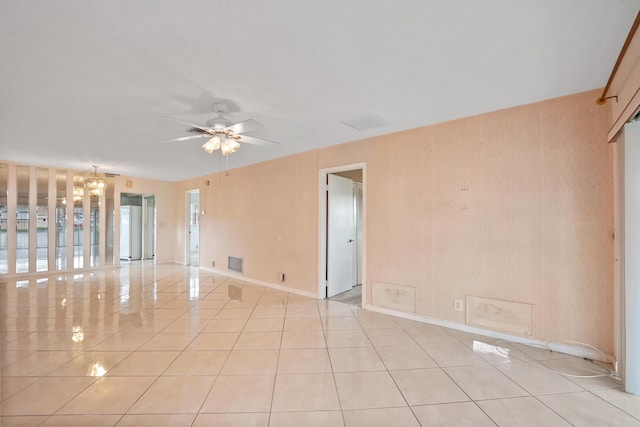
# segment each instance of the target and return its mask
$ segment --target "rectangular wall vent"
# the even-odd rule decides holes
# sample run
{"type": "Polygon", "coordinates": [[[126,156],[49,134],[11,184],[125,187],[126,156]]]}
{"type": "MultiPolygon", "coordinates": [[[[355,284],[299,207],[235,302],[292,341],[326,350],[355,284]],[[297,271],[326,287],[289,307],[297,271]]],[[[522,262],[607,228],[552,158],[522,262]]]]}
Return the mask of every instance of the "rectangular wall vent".
{"type": "Polygon", "coordinates": [[[236,271],[242,273],[243,271],[243,258],[241,257],[229,256],[228,259],[228,269],[234,271],[236,271]]]}
{"type": "Polygon", "coordinates": [[[466,324],[514,334],[529,337],[533,336],[534,330],[534,305],[512,301],[509,301],[466,295],[466,324]]]}
{"type": "Polygon", "coordinates": [[[410,313],[416,313],[416,290],[414,287],[399,285],[377,282],[372,282],[372,305],[388,308],[410,313]]]}

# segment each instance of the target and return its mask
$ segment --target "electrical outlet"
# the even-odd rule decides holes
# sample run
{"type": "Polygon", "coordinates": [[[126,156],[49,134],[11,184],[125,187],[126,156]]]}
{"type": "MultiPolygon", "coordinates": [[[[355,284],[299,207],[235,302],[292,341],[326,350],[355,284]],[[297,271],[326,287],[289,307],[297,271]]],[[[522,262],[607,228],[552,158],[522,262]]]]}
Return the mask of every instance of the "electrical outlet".
{"type": "Polygon", "coordinates": [[[454,310],[456,311],[463,312],[464,310],[464,303],[462,299],[454,299],[454,310]]]}

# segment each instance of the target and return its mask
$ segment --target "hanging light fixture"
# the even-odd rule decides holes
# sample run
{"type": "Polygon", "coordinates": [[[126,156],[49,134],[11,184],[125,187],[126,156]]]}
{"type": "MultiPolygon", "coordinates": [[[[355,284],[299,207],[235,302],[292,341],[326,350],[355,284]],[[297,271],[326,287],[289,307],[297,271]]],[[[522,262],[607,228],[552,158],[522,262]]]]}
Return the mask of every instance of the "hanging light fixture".
{"type": "Polygon", "coordinates": [[[82,177],[80,176],[74,176],[74,181],[73,185],[72,194],[73,202],[80,202],[83,200],[84,196],[84,181],[82,177]]]}
{"type": "Polygon", "coordinates": [[[206,152],[210,154],[219,149],[220,149],[221,145],[221,138],[217,135],[215,135],[215,136],[202,145],[202,147],[206,152]]]}
{"type": "Polygon", "coordinates": [[[88,192],[90,196],[98,197],[104,195],[104,192],[107,186],[105,180],[101,178],[97,177],[97,168],[100,166],[94,165],[91,166],[94,167],[94,177],[89,177],[85,179],[85,187],[88,192]]]}
{"type": "Polygon", "coordinates": [[[236,140],[229,138],[227,138],[222,141],[220,149],[223,156],[227,156],[236,152],[240,147],[240,142],[239,144],[236,140]]]}
{"type": "Polygon", "coordinates": [[[263,126],[255,120],[251,119],[232,124],[223,114],[228,110],[228,106],[223,103],[217,102],[213,104],[212,108],[218,115],[202,124],[193,123],[170,117],[164,117],[182,124],[188,126],[187,131],[192,135],[175,138],[168,141],[184,141],[191,140],[206,141],[201,147],[206,153],[211,154],[216,151],[220,152],[221,156],[227,157],[239,150],[241,143],[270,146],[268,145],[279,145],[279,143],[247,135],[245,134],[263,126]]]}
{"type": "Polygon", "coordinates": [[[230,135],[226,135],[225,133],[215,135],[201,146],[205,152],[211,154],[215,151],[219,150],[223,156],[227,156],[236,152],[240,148],[240,144],[237,139],[230,135]]]}
{"type": "Polygon", "coordinates": [[[73,201],[76,202],[82,201],[84,196],[84,188],[82,187],[74,187],[73,190],[73,201]]]}

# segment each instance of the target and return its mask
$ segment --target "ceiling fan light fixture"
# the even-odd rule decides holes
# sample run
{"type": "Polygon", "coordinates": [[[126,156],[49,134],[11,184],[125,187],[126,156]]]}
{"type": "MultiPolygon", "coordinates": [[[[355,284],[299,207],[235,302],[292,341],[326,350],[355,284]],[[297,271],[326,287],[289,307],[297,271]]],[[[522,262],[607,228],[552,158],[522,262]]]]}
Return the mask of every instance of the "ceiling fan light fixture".
{"type": "Polygon", "coordinates": [[[238,151],[242,143],[258,145],[279,145],[279,143],[244,134],[262,126],[261,124],[252,119],[246,120],[233,124],[224,117],[223,113],[227,111],[227,106],[221,103],[217,103],[212,106],[218,116],[205,122],[205,125],[196,124],[178,119],[172,119],[189,127],[187,131],[194,135],[176,138],[167,141],[173,141],[200,140],[200,138],[209,138],[206,142],[201,145],[202,149],[209,154],[219,150],[223,156],[228,156],[238,151]]]}
{"type": "Polygon", "coordinates": [[[235,152],[240,148],[240,144],[237,140],[233,139],[227,139],[228,143],[230,146],[233,154],[235,152]]]}
{"type": "Polygon", "coordinates": [[[226,139],[222,142],[221,147],[221,153],[223,156],[227,156],[233,153],[234,152],[232,147],[229,143],[230,139],[226,139]]]}
{"type": "Polygon", "coordinates": [[[204,144],[203,143],[202,147],[207,153],[211,154],[215,151],[221,148],[221,138],[217,135],[215,135],[209,140],[204,144]]]}
{"type": "Polygon", "coordinates": [[[227,138],[222,141],[221,147],[221,151],[222,155],[227,156],[236,152],[240,148],[240,144],[236,141],[235,140],[230,138],[227,138]]]}

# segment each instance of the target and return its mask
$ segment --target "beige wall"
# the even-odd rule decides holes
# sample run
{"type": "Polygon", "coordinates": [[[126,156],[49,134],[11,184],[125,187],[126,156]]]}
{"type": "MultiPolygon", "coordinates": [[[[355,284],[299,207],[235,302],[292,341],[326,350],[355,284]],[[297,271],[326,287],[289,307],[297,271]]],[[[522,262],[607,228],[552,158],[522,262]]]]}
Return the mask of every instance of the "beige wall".
{"type": "Polygon", "coordinates": [[[612,348],[612,220],[612,148],[606,144],[608,110],[596,105],[597,91],[446,123],[381,139],[368,165],[368,279],[418,286],[418,313],[464,323],[464,313],[453,312],[453,299],[471,295],[535,304],[534,336],[541,339],[582,341],[597,345],[610,352],[612,348]],[[394,154],[393,147],[404,144],[405,149],[394,154]]]}
{"type": "MultiPolygon", "coordinates": [[[[186,181],[178,185],[178,200],[184,202],[184,191],[200,188],[200,208],[206,212],[200,219],[200,264],[204,267],[211,267],[211,262],[215,260],[216,268],[226,269],[227,255],[244,257],[244,276],[277,284],[277,274],[283,271],[287,277],[285,285],[301,290],[317,293],[317,219],[318,153],[314,151],[230,171],[229,175],[221,174],[186,181]],[[210,186],[204,185],[208,178],[210,186]]],[[[176,207],[179,220],[184,225],[184,204],[176,207]]],[[[177,260],[182,263],[184,250],[180,247],[177,260]]],[[[178,232],[184,234],[184,226],[179,226],[178,232]]]]}
{"type": "MultiPolygon", "coordinates": [[[[541,339],[583,341],[611,352],[613,323],[612,268],[612,148],[606,144],[610,107],[596,106],[597,90],[576,95],[322,149],[233,170],[226,176],[220,173],[177,183],[175,215],[179,224],[184,223],[184,190],[201,188],[201,207],[207,212],[201,219],[201,265],[225,269],[227,255],[244,256],[245,277],[277,284],[277,272],[287,273],[286,286],[317,294],[318,260],[318,185],[319,169],[361,162],[367,162],[366,275],[368,284],[375,281],[416,287],[418,314],[463,323],[464,315],[453,310],[453,299],[472,295],[529,303],[535,306],[534,336],[541,339]]],[[[183,227],[179,226],[176,260],[183,261],[183,227]]]]}

